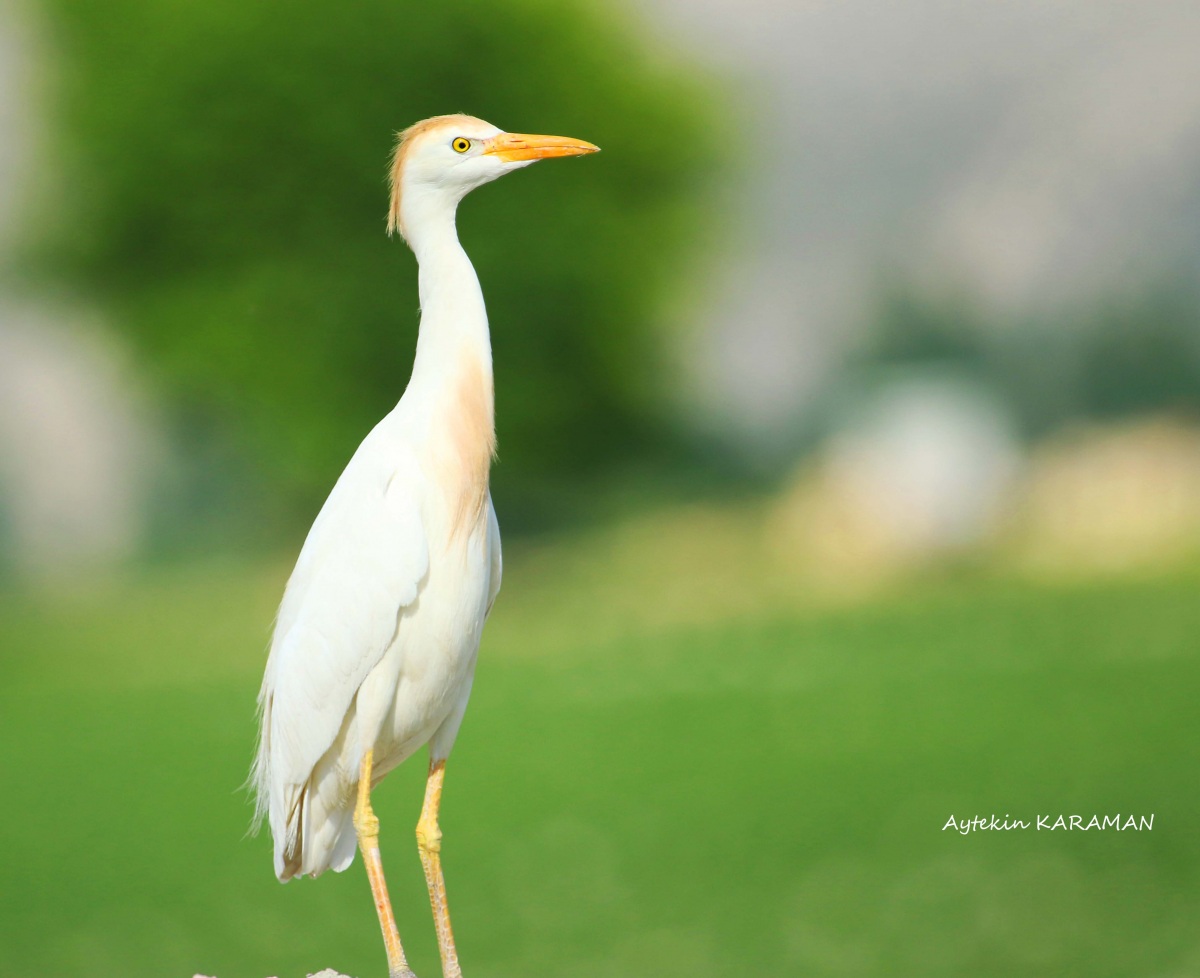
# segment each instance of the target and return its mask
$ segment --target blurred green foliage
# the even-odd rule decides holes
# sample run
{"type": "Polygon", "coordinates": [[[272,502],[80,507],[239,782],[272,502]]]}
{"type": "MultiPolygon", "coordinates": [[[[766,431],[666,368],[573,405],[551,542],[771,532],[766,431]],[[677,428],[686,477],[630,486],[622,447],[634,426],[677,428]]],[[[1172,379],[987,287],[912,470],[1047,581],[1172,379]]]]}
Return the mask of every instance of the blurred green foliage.
{"type": "Polygon", "coordinates": [[[231,0],[44,0],[62,59],[57,133],[64,166],[60,216],[42,250],[54,272],[99,299],[140,351],[183,447],[175,506],[204,524],[202,510],[233,510],[277,528],[308,519],[362,436],[398,399],[408,379],[418,319],[415,264],[403,243],[384,237],[386,163],[395,130],[428,115],[464,110],[512,130],[562,133],[596,141],[606,152],[596,159],[542,166],[473,196],[460,210],[460,232],[488,297],[495,351],[501,465],[495,484],[513,525],[534,518],[552,487],[590,479],[603,467],[651,453],[664,437],[655,317],[705,221],[705,185],[715,162],[712,96],[697,76],[662,57],[633,28],[583,2],[362,0],[341,6],[310,0],[277,3],[231,0]]]}

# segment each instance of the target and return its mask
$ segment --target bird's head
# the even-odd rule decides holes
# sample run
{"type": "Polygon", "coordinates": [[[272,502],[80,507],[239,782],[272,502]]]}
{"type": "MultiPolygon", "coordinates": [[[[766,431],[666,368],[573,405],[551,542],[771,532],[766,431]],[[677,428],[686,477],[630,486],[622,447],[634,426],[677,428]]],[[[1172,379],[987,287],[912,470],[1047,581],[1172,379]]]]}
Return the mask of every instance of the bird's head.
{"type": "Polygon", "coordinates": [[[414,222],[439,211],[452,213],[457,204],[466,193],[509,172],[546,158],[582,155],[598,151],[599,147],[581,140],[565,137],[505,132],[480,119],[465,115],[436,116],[414,124],[399,134],[390,170],[391,198],[388,225],[389,234],[398,230],[407,240],[414,222]]]}

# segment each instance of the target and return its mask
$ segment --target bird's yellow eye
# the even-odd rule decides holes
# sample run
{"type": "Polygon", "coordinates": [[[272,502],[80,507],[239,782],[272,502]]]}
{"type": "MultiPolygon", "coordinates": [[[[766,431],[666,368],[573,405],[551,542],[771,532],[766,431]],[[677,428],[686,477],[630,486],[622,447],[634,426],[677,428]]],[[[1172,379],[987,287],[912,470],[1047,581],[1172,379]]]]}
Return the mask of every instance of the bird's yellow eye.
{"type": "Polygon", "coordinates": [[[457,137],[452,142],[452,148],[458,153],[464,153],[471,147],[471,141],[464,137],[457,137]]]}

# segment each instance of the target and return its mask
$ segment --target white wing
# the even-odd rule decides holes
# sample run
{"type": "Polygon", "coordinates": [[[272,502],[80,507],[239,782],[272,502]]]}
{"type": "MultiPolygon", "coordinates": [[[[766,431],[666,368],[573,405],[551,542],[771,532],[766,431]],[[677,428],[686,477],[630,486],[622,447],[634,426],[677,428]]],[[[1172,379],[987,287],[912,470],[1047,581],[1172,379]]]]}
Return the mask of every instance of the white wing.
{"type": "Polygon", "coordinates": [[[284,878],[285,852],[295,856],[303,793],[316,764],[333,744],[361,684],[393,642],[402,610],[414,602],[428,570],[429,554],[420,505],[423,477],[409,450],[381,423],[364,441],[337,482],[310,531],[287,586],[275,628],[260,697],[261,725],[259,750],[253,773],[259,819],[267,813],[275,842],[277,874],[284,878]]]}

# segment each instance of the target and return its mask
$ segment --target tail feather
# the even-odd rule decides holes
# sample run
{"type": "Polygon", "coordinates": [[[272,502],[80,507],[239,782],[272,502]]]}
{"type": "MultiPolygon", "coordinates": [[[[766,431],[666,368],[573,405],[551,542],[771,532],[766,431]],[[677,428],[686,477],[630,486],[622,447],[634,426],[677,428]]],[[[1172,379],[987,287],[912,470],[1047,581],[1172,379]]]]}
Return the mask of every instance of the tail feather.
{"type": "Polygon", "coordinates": [[[262,732],[259,749],[249,778],[255,793],[255,830],[265,821],[269,824],[274,844],[274,870],[281,883],[300,875],[317,876],[331,868],[340,873],[352,863],[357,841],[353,821],[357,782],[341,765],[344,742],[352,724],[348,718],[334,743],[322,757],[302,784],[284,783],[272,766],[271,721],[272,698],[268,695],[261,704],[262,732]]]}
{"type": "Polygon", "coordinates": [[[271,812],[276,874],[283,883],[295,876],[318,876],[330,868],[340,872],[346,869],[353,861],[357,838],[353,822],[355,795],[355,785],[349,782],[334,757],[326,755],[314,770],[308,782],[296,792],[296,802],[289,817],[284,806],[271,812]]]}

